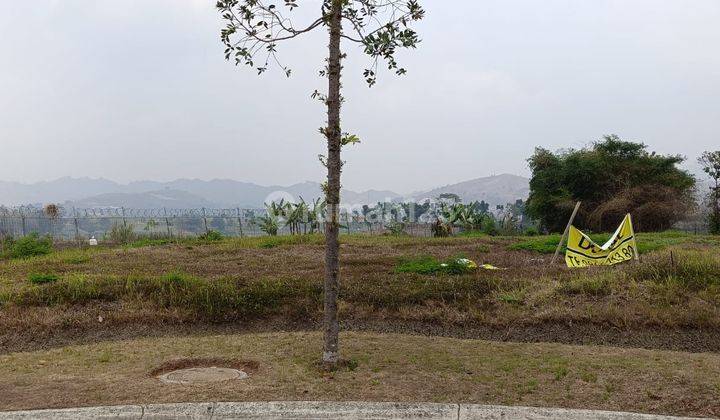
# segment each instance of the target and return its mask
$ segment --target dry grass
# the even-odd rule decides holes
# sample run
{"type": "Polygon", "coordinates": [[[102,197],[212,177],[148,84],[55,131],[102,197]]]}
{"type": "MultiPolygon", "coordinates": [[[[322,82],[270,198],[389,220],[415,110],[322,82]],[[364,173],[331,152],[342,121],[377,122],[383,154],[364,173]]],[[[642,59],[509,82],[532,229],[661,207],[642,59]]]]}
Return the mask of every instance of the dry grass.
{"type": "Polygon", "coordinates": [[[456,402],[621,410],[682,415],[720,415],[720,355],[621,349],[609,347],[578,347],[554,344],[514,344],[417,336],[342,333],[343,355],[353,361],[348,368],[330,373],[320,371],[317,364],[321,341],[320,333],[275,333],[187,338],[146,339],[60,348],[48,351],[0,355],[0,410],[134,403],[266,400],[342,400],[456,402]],[[257,369],[246,381],[193,386],[162,384],[150,376],[150,372],[177,358],[210,359],[225,358],[241,360],[257,369]]]}
{"type": "MultiPolygon", "coordinates": [[[[538,252],[509,249],[518,239],[481,237],[434,238],[345,236],[341,247],[342,261],[341,317],[349,325],[407,325],[409,331],[422,324],[439,333],[455,330],[528,328],[536,332],[528,340],[577,342],[556,334],[536,336],[540,325],[561,325],[583,331],[594,325],[609,331],[700,331],[710,338],[720,327],[720,241],[714,238],[669,233],[641,238],[655,249],[668,248],[645,255],[643,264],[576,271],[559,266],[547,268],[549,257],[538,252]],[[427,275],[396,272],[400,260],[426,255],[442,260],[459,255],[507,269],[500,271],[480,271],[461,275],[427,275]]],[[[322,236],[231,239],[213,243],[192,240],[185,243],[103,249],[68,249],[26,260],[0,260],[0,351],[21,348],[12,343],[17,336],[51,337],[68,332],[74,335],[135,324],[178,323],[206,328],[207,323],[246,323],[273,318],[312,327],[313,321],[321,319],[322,304],[323,254],[322,236]],[[31,275],[57,276],[58,281],[33,285],[28,279],[31,275]]],[[[675,348],[720,349],[720,341],[689,346],[681,335],[675,348]]],[[[607,339],[582,337],[582,342],[607,343],[607,339]]],[[[547,242],[544,238],[521,240],[547,242]]],[[[656,347],[652,341],[642,346],[656,347]]]]}

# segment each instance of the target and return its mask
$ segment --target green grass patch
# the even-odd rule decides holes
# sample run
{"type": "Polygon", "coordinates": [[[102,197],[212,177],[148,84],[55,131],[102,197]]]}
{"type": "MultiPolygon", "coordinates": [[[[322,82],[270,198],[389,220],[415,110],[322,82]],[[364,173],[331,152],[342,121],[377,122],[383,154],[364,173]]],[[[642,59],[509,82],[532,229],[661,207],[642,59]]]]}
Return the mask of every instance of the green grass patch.
{"type": "Polygon", "coordinates": [[[424,256],[420,257],[401,260],[395,270],[398,273],[411,273],[427,275],[438,274],[446,274],[457,275],[466,274],[475,271],[477,268],[472,267],[465,262],[463,257],[455,257],[442,261],[430,256],[424,256]]]}
{"type": "MultiPolygon", "coordinates": [[[[664,249],[670,246],[691,242],[701,241],[707,238],[676,231],[666,231],[668,232],[650,233],[639,233],[636,238],[638,250],[641,254],[648,253],[664,249]]],[[[561,234],[560,234],[533,237],[526,237],[508,246],[508,250],[519,251],[531,251],[543,254],[550,254],[554,253],[561,239],[561,234]]],[[[589,234],[590,238],[597,244],[602,245],[612,236],[608,233],[601,233],[599,234],[589,234]]]]}
{"type": "Polygon", "coordinates": [[[62,262],[66,264],[77,265],[85,264],[86,263],[91,261],[90,257],[86,255],[72,255],[62,259],[62,262]]]}
{"type": "Polygon", "coordinates": [[[699,251],[673,251],[672,253],[666,252],[646,257],[642,263],[633,265],[628,268],[628,274],[631,279],[637,282],[649,281],[661,285],[677,286],[687,290],[698,291],[706,289],[712,286],[720,286],[720,254],[699,251]]]}
{"type": "Polygon", "coordinates": [[[513,290],[497,294],[498,301],[509,304],[514,305],[522,305],[525,303],[526,293],[524,290],[513,290]]]}
{"type": "Polygon", "coordinates": [[[608,296],[611,292],[611,282],[609,276],[603,273],[582,274],[567,281],[562,282],[556,289],[557,292],[561,294],[570,296],[575,295],[598,296],[608,296]]]}
{"type": "Polygon", "coordinates": [[[233,239],[223,243],[224,247],[232,249],[244,249],[251,248],[268,249],[285,246],[302,245],[324,245],[324,236],[320,234],[307,234],[305,235],[296,235],[274,236],[255,237],[233,238],[233,239]]]}
{"type": "Polygon", "coordinates": [[[230,278],[208,280],[181,273],[169,273],[158,277],[132,276],[126,278],[106,277],[93,277],[77,274],[62,278],[52,275],[36,276],[45,281],[34,281],[32,285],[0,295],[0,303],[11,302],[19,305],[32,306],[46,306],[88,303],[92,301],[150,301],[162,307],[177,308],[194,311],[199,315],[215,319],[222,319],[226,316],[243,317],[258,316],[273,312],[285,305],[291,305],[308,310],[320,306],[322,288],[303,279],[260,279],[246,284],[230,278]]]}
{"type": "Polygon", "coordinates": [[[466,310],[476,307],[478,301],[490,295],[495,289],[495,284],[490,279],[467,275],[459,276],[446,276],[432,277],[421,275],[404,274],[391,277],[385,275],[366,278],[362,283],[357,282],[345,283],[340,291],[340,297],[343,301],[354,304],[367,305],[375,309],[394,310],[401,308],[411,308],[431,302],[441,302],[462,310],[466,310]]]}
{"type": "Polygon", "coordinates": [[[51,273],[32,273],[28,275],[28,280],[33,284],[42,284],[51,283],[55,282],[59,280],[59,276],[55,274],[51,273]]]}
{"type": "Polygon", "coordinates": [[[171,244],[177,241],[170,238],[142,238],[128,244],[126,247],[129,248],[139,248],[153,246],[159,246],[171,244]]]}
{"type": "Polygon", "coordinates": [[[2,256],[6,258],[26,258],[50,254],[52,251],[53,245],[51,237],[42,237],[38,234],[34,232],[29,235],[17,239],[11,238],[6,238],[3,243],[2,252],[2,256]]]}

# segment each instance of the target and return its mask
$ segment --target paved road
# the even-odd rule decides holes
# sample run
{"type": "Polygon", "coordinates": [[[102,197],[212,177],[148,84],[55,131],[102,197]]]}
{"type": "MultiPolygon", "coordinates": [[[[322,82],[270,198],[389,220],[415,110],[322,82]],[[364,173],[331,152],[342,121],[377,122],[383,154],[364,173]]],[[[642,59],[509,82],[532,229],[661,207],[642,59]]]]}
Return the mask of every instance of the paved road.
{"type": "Polygon", "coordinates": [[[253,402],[227,403],[199,403],[115,406],[51,410],[0,412],[0,420],[19,419],[88,419],[95,418],[136,419],[331,419],[340,418],[344,420],[365,419],[431,419],[464,420],[499,419],[547,420],[551,419],[586,420],[590,419],[613,420],[643,420],[680,419],[675,417],[616,412],[543,408],[513,407],[460,404],[335,402],[253,402]]]}

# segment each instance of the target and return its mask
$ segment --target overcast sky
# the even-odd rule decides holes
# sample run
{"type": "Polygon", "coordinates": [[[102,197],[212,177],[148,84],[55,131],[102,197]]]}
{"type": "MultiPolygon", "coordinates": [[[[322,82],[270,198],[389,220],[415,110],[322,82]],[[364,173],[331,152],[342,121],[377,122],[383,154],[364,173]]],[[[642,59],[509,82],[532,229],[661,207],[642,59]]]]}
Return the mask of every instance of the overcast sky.
{"type": "MultiPolygon", "coordinates": [[[[384,72],[378,85],[368,90],[361,78],[365,62],[357,49],[352,49],[345,70],[344,130],[359,134],[362,144],[345,150],[344,186],[357,190],[373,188],[407,192],[498,173],[529,175],[525,160],[537,145],[552,149],[583,146],[609,132],[648,144],[654,151],[687,155],[694,171],[696,158],[704,149],[720,149],[720,0],[422,0],[428,16],[418,27],[423,41],[417,50],[400,55],[409,75],[399,78],[384,72]]],[[[211,0],[0,0],[0,180],[31,182],[67,176],[103,177],[122,182],[143,179],[226,178],[272,185],[324,179],[317,157],[325,145],[317,131],[325,117],[321,104],[310,99],[311,92],[326,85],[317,75],[326,53],[326,34],[321,31],[280,47],[280,56],[295,72],[289,80],[276,70],[259,77],[251,70],[224,62],[218,32],[222,24],[211,0]]],[[[318,0],[298,0],[308,13],[318,0]]]]}

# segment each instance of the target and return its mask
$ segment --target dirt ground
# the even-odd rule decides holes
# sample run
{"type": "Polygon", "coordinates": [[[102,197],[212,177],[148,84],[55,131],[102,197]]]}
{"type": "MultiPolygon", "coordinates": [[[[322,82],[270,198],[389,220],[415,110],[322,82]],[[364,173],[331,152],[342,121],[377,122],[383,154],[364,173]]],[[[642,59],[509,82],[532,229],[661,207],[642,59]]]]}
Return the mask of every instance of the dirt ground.
{"type": "Polygon", "coordinates": [[[152,338],[66,347],[43,351],[5,354],[0,357],[0,409],[5,410],[133,403],[267,400],[341,400],[457,402],[618,410],[681,415],[720,416],[720,355],[554,344],[519,344],[391,334],[343,333],[341,337],[343,356],[350,361],[344,369],[329,373],[319,370],[317,363],[321,350],[321,334],[297,332],[210,336],[152,338]],[[255,369],[248,380],[216,384],[190,385],[162,385],[150,373],[167,363],[181,358],[226,358],[240,361],[255,369]]]}

